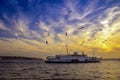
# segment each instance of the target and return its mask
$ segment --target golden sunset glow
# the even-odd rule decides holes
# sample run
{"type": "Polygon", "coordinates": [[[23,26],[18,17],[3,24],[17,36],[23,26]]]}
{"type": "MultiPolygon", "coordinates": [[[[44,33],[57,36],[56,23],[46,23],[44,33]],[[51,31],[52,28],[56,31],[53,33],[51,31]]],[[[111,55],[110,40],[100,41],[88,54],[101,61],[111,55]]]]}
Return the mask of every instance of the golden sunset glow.
{"type": "MultiPolygon", "coordinates": [[[[44,57],[48,55],[52,55],[60,53],[66,53],[65,47],[66,43],[68,44],[69,52],[71,53],[77,50],[80,54],[82,50],[83,51],[88,55],[92,55],[92,50],[94,47],[96,55],[104,57],[113,57],[117,58],[120,57],[120,8],[117,4],[113,6],[107,7],[106,6],[106,5],[99,6],[97,7],[98,2],[92,2],[94,3],[88,2],[90,4],[88,5],[82,9],[78,3],[74,1],[66,1],[62,4],[65,6],[56,5],[56,7],[50,6],[50,4],[48,8],[46,5],[43,5],[47,7],[47,9],[42,13],[41,11],[36,12],[33,16],[34,9],[30,9],[29,15],[28,17],[27,13],[22,12],[19,8],[19,13],[17,13],[11,18],[4,12],[2,13],[3,20],[1,17],[0,22],[0,28],[1,32],[0,39],[0,54],[3,55],[22,55],[27,56],[44,57]],[[79,9],[83,10],[83,12],[80,12],[79,9]],[[4,20],[8,21],[8,23],[7,24],[4,20]],[[65,33],[69,34],[66,37],[65,33]],[[46,45],[46,41],[48,41],[47,43],[46,45]],[[18,14],[19,16],[15,15],[18,14]]],[[[35,10],[37,11],[38,7],[40,7],[40,10],[42,6],[35,6],[35,10]]]]}

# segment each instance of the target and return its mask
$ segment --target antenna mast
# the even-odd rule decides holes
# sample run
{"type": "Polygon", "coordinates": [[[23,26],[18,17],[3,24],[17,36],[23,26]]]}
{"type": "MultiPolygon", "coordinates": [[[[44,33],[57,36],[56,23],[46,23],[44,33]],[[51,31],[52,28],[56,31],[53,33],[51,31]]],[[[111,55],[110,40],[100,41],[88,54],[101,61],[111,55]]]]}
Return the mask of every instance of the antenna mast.
{"type": "Polygon", "coordinates": [[[67,42],[66,44],[66,48],[67,54],[69,54],[67,42]]]}
{"type": "MultiPolygon", "coordinates": [[[[67,38],[66,39],[66,51],[68,55],[69,53],[68,47],[67,38]]],[[[67,37],[69,36],[68,35],[66,31],[66,37],[67,37]]]]}

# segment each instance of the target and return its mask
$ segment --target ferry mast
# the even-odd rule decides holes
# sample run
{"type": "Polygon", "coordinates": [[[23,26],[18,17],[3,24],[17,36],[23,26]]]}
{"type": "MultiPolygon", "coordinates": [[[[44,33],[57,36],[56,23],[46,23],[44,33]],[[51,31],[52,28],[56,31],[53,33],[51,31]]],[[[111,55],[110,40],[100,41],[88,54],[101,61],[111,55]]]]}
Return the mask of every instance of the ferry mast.
{"type": "Polygon", "coordinates": [[[66,51],[68,55],[69,53],[68,45],[67,41],[68,33],[66,31],[66,51]]]}

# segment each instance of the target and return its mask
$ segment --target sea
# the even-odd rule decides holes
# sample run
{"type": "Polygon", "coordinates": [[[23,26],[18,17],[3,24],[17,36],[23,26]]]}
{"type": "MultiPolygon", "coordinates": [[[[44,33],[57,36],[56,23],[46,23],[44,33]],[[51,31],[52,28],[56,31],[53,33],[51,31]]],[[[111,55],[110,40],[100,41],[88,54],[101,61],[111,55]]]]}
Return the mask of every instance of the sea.
{"type": "Polygon", "coordinates": [[[114,60],[110,60],[102,61],[99,63],[60,63],[62,64],[54,63],[45,63],[44,61],[34,60],[0,60],[0,80],[120,80],[120,61],[114,60]]]}

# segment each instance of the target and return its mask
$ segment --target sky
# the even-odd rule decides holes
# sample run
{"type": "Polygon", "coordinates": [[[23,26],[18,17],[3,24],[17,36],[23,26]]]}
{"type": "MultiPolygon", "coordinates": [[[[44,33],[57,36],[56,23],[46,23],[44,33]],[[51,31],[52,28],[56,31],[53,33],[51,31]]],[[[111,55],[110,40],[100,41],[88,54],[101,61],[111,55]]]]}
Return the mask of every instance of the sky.
{"type": "Polygon", "coordinates": [[[43,57],[59,54],[66,54],[66,46],[64,45],[68,44],[69,53],[76,51],[80,53],[83,51],[88,55],[92,55],[94,50],[96,56],[100,56],[106,58],[119,58],[120,56],[120,0],[0,0],[0,56],[21,56],[36,57],[40,57],[45,58],[43,57]]]}

